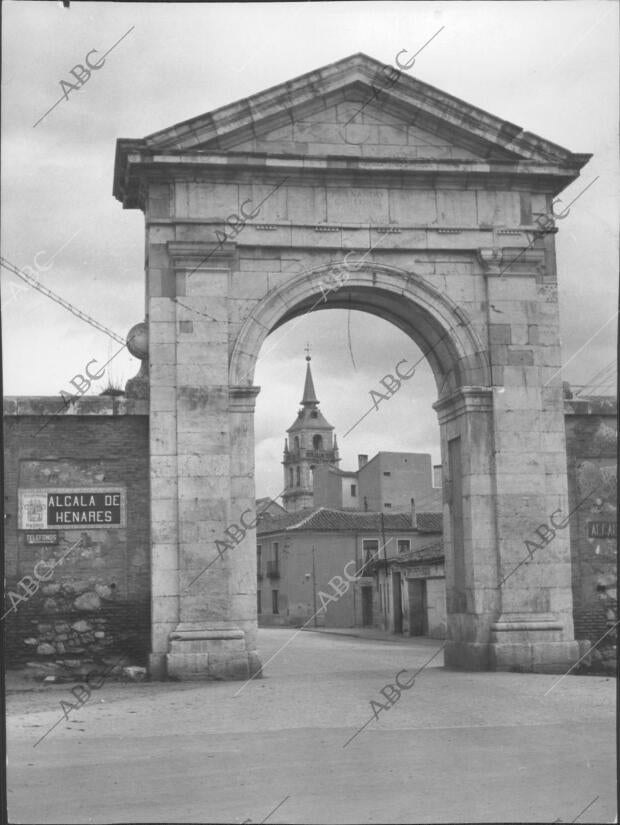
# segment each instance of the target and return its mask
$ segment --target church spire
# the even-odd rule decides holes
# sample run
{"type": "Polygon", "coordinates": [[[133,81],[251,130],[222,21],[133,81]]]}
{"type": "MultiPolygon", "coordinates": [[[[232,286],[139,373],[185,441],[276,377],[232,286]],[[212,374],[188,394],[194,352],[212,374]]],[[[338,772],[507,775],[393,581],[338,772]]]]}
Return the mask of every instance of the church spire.
{"type": "Polygon", "coordinates": [[[333,443],[334,428],[325,418],[319,408],[319,403],[315,390],[310,364],[310,349],[308,344],[306,348],[306,358],[307,364],[303,398],[294,423],[288,428],[283,457],[284,483],[285,489],[282,495],[283,504],[288,513],[314,507],[314,471],[322,465],[336,466],[340,461],[337,449],[333,443]]]}
{"type": "Polygon", "coordinates": [[[309,343],[306,347],[306,357],[307,365],[303,397],[301,404],[304,406],[312,406],[318,404],[319,402],[316,396],[310,365],[311,357],[309,343]]]}

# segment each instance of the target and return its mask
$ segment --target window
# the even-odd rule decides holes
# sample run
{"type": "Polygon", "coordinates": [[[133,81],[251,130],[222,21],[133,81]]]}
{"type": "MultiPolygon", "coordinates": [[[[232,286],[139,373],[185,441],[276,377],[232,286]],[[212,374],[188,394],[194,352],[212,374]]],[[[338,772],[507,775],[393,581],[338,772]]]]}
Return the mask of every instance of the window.
{"type": "Polygon", "coordinates": [[[259,543],[259,545],[257,545],[257,572],[259,576],[261,573],[261,561],[262,551],[262,547],[259,543]]]}
{"type": "Polygon", "coordinates": [[[310,414],[310,417],[314,419],[317,418],[318,418],[318,411],[316,410],[312,410],[310,414]]]}
{"type": "Polygon", "coordinates": [[[404,553],[410,550],[410,539],[400,539],[397,541],[398,553],[404,553]]]}
{"type": "Polygon", "coordinates": [[[384,471],[382,476],[389,477],[391,476],[391,472],[389,471],[384,471]]]}
{"type": "Polygon", "coordinates": [[[315,451],[319,451],[323,449],[323,441],[322,436],[317,434],[313,436],[313,448],[315,451]]]}
{"type": "Polygon", "coordinates": [[[300,473],[300,468],[299,465],[296,469],[296,484],[298,487],[301,486],[300,473]]]}
{"type": "Polygon", "coordinates": [[[274,541],[273,546],[273,560],[277,568],[279,561],[279,543],[274,541]]]}
{"type": "Polygon", "coordinates": [[[351,484],[351,489],[350,487],[352,497],[356,497],[357,493],[357,489],[355,484],[351,484]]]}
{"type": "Polygon", "coordinates": [[[257,590],[257,613],[260,614],[262,613],[261,596],[261,589],[257,590]]]}
{"type": "Polygon", "coordinates": [[[392,504],[388,502],[385,502],[384,505],[385,508],[391,508],[392,506],[392,504]]]}
{"type": "Polygon", "coordinates": [[[291,488],[294,484],[294,471],[292,467],[290,467],[289,470],[289,485],[291,488]]]}
{"type": "Polygon", "coordinates": [[[300,442],[299,437],[296,436],[294,439],[294,446],[295,452],[299,452],[300,448],[300,442]]]}
{"type": "Polygon", "coordinates": [[[362,543],[363,553],[363,561],[365,565],[370,561],[376,559],[378,554],[379,546],[378,540],[363,539],[362,543]]]}
{"type": "Polygon", "coordinates": [[[272,614],[279,614],[279,607],[278,602],[279,590],[272,590],[272,614]]]}

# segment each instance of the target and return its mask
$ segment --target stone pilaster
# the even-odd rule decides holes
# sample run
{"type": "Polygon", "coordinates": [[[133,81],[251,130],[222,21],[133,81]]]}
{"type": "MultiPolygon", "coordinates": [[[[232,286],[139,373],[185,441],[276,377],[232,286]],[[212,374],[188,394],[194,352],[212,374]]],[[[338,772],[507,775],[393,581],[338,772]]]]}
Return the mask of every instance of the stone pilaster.
{"type": "Polygon", "coordinates": [[[439,418],[443,461],[444,495],[444,526],[446,593],[448,620],[448,639],[445,650],[445,661],[448,666],[482,669],[488,667],[490,626],[500,611],[500,595],[497,588],[498,574],[497,545],[491,463],[493,438],[492,433],[493,390],[485,387],[462,387],[433,404],[439,418]]]}
{"type": "Polygon", "coordinates": [[[500,611],[490,628],[489,666],[493,669],[564,671],[579,657],[578,645],[573,638],[570,546],[568,526],[557,530],[551,523],[552,513],[560,524],[568,514],[563,398],[560,374],[559,317],[555,296],[549,299],[548,283],[554,284],[553,262],[546,261],[543,249],[531,249],[528,260],[509,266],[516,258],[513,250],[503,256],[501,271],[486,270],[489,354],[495,386],[492,411],[493,463],[492,474],[495,500],[500,611]]]}
{"type": "Polygon", "coordinates": [[[172,466],[177,481],[178,623],[171,633],[167,658],[167,674],[177,678],[246,679],[260,667],[256,654],[256,609],[255,554],[248,553],[248,543],[254,541],[254,530],[245,536],[245,527],[240,527],[241,495],[251,512],[243,520],[250,523],[255,509],[252,490],[253,476],[253,412],[256,388],[228,388],[228,315],[226,301],[230,256],[228,251],[211,256],[201,244],[169,244],[176,280],[176,397],[174,415],[176,422],[176,459],[172,466]],[[240,454],[236,444],[243,441],[240,454]],[[250,398],[244,405],[240,398],[250,398]]]}

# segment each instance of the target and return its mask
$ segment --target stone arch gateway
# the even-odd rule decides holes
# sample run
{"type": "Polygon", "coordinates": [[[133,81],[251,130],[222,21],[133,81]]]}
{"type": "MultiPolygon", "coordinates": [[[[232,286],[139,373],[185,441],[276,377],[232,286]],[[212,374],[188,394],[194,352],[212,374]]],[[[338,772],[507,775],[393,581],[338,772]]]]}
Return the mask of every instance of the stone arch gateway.
{"type": "Polygon", "coordinates": [[[240,385],[252,381],[259,352],[268,334],[283,324],[299,316],[329,308],[355,309],[376,315],[394,324],[411,337],[426,355],[440,384],[447,387],[450,380],[466,386],[472,384],[491,386],[491,372],[486,350],[469,318],[447,295],[441,293],[422,277],[383,263],[367,264],[360,259],[359,261],[344,259],[301,272],[267,293],[248,317],[235,342],[230,361],[230,385],[240,385]],[[332,285],[332,273],[339,270],[347,273],[338,286],[332,285]]]}
{"type": "Polygon", "coordinates": [[[442,449],[448,621],[447,664],[455,667],[555,671],[568,668],[580,655],[573,637],[570,557],[567,529],[541,528],[568,510],[554,232],[552,199],[577,177],[590,156],[574,154],[404,74],[378,97],[373,87],[383,65],[360,53],[230,105],[137,140],[118,140],[114,192],[124,207],[144,210],[146,230],[146,300],[149,343],[152,588],[152,674],[189,678],[245,678],[257,672],[254,453],[254,364],[269,332],[301,314],[331,307],[352,307],[380,315],[408,333],[427,356],[435,375],[442,449]],[[344,262],[359,264],[334,286],[333,269],[344,262]],[[528,538],[542,548],[522,565],[528,538]]]}

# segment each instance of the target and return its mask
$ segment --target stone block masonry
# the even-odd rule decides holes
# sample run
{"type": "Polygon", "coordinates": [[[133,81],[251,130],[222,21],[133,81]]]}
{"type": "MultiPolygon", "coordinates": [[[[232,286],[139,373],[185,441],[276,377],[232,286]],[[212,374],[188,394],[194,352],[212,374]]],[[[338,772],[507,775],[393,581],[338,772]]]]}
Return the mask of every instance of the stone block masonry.
{"type": "Polygon", "coordinates": [[[599,672],[615,672],[617,657],[617,631],[608,632],[617,620],[617,405],[615,399],[599,398],[584,400],[565,400],[566,437],[568,464],[569,496],[571,507],[592,489],[596,489],[596,495],[575,513],[570,532],[575,639],[589,640],[593,644],[603,639],[584,662],[584,669],[599,672]]]}
{"type": "MultiPolygon", "coordinates": [[[[148,430],[146,403],[107,397],[91,397],[78,401],[69,415],[58,411],[63,399],[55,398],[4,399],[5,478],[5,529],[6,589],[23,597],[5,617],[7,662],[11,665],[62,663],[73,665],[124,653],[133,663],[144,664],[150,649],[150,544],[149,519],[148,430]],[[41,531],[33,540],[31,531],[20,529],[18,490],[63,489],[79,495],[81,489],[123,488],[126,499],[126,527],[100,526],[92,530],[87,523],[76,529],[60,528],[41,531]],[[41,560],[57,567],[26,595],[19,583],[22,577],[33,577],[34,566],[41,560]]],[[[3,610],[12,609],[9,601],[3,610]]]]}
{"type": "Polygon", "coordinates": [[[150,335],[151,497],[153,558],[167,559],[154,573],[151,672],[185,678],[243,678],[256,668],[255,535],[250,529],[238,546],[198,579],[215,552],[211,543],[254,501],[254,365],[268,332],[318,306],[370,310],[404,330],[427,355],[438,385],[437,411],[447,484],[445,495],[448,634],[446,662],[455,667],[554,670],[575,662],[580,648],[573,638],[568,539],[558,535],[549,564],[523,568],[499,589],[499,580],[521,560],[523,534],[567,501],[561,381],[549,385],[561,366],[553,232],[530,243],[531,218],[576,179],[591,156],[573,153],[406,75],[360,113],[358,123],[349,122],[370,94],[380,63],[360,53],[212,112],[139,139],[118,140],[113,193],[125,208],[145,211],[147,321],[150,335]],[[373,249],[343,288],[324,294],[329,271],[350,252],[373,249]],[[222,231],[247,203],[260,212],[222,240],[222,231]],[[493,481],[487,490],[471,492],[467,479],[487,476],[493,481]],[[535,492],[531,523],[519,517],[519,506],[535,492]],[[176,458],[177,473],[161,458],[176,458]],[[517,462],[537,470],[516,472],[517,462]],[[176,571],[168,556],[177,547],[176,571]],[[176,501],[176,532],[170,513],[176,501]],[[287,277],[289,260],[299,267],[287,277]]]}

